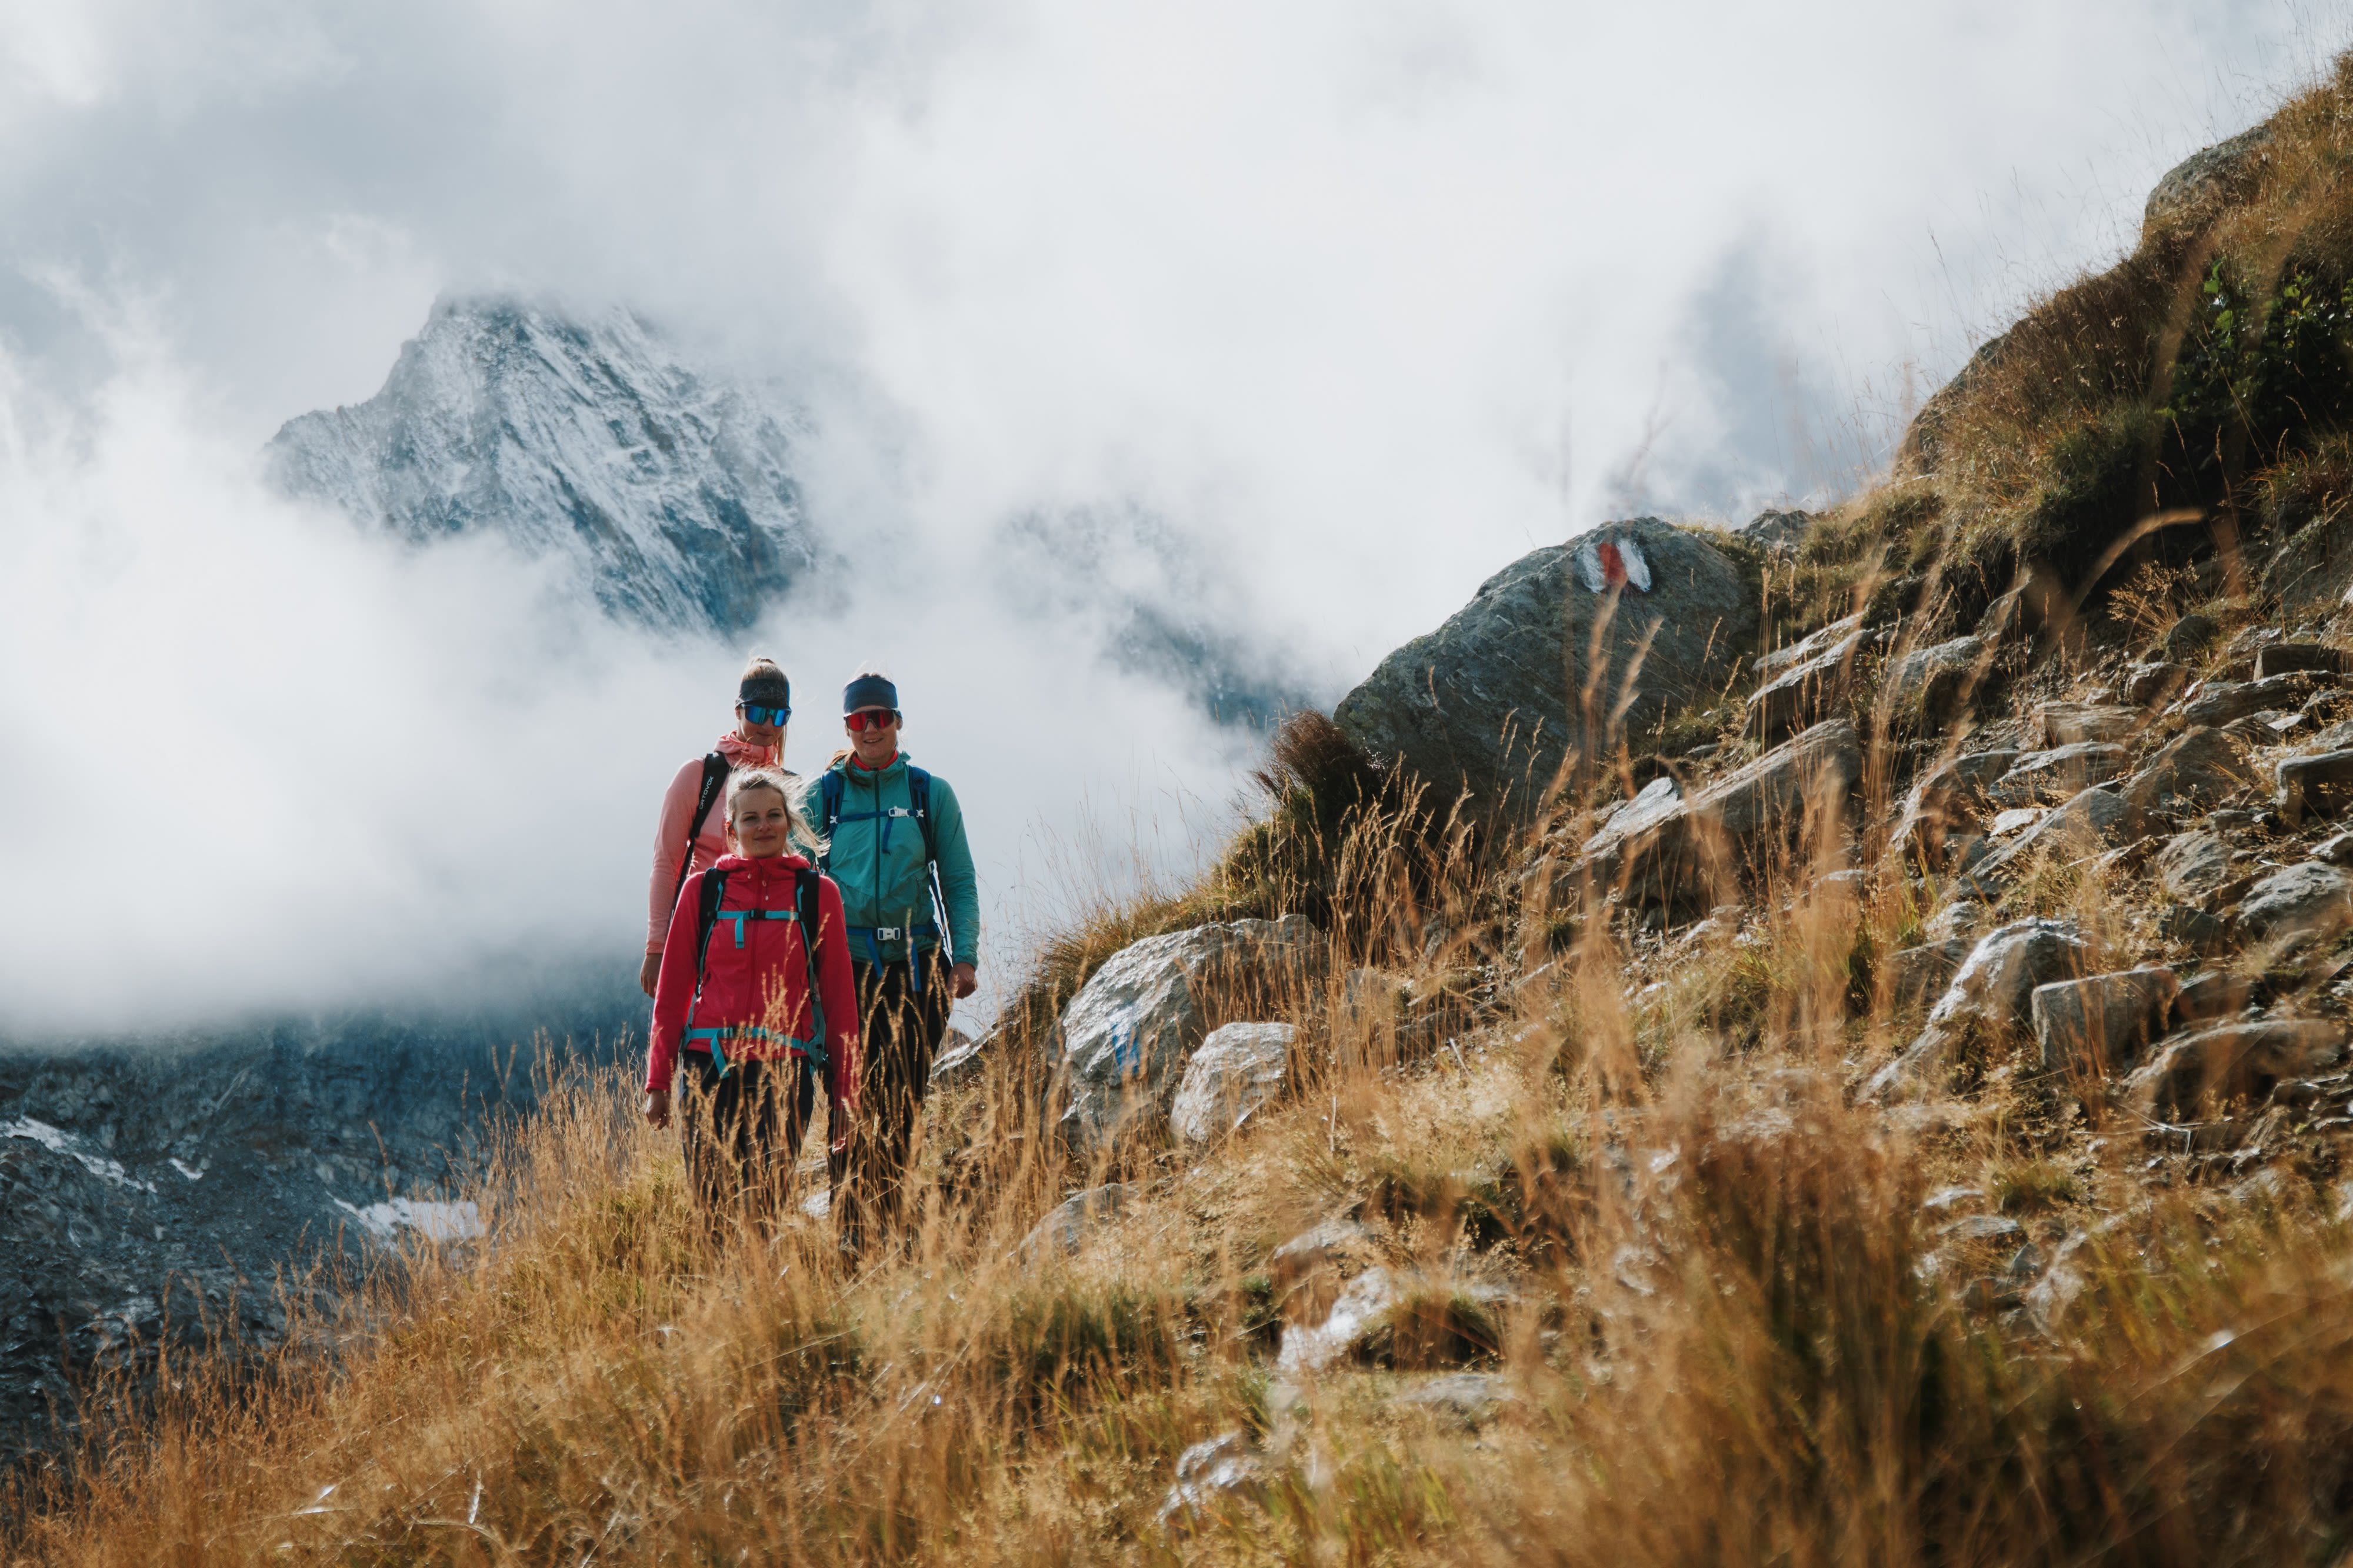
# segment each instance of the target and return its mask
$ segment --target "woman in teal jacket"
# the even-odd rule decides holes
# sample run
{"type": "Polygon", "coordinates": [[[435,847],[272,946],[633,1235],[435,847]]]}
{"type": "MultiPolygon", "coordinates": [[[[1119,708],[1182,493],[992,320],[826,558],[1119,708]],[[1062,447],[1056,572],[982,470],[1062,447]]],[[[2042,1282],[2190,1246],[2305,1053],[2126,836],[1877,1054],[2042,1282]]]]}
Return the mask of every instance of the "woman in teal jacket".
{"type": "Polygon", "coordinates": [[[844,1248],[861,1251],[869,1227],[895,1229],[903,1214],[905,1180],[932,1064],[954,1000],[971,995],[976,987],[978,908],[976,879],[960,805],[948,783],[913,765],[899,747],[902,719],[894,683],[880,673],[864,670],[844,689],[844,714],[851,746],[819,774],[807,805],[824,841],[818,866],[840,887],[860,1017],[862,1122],[847,1152],[834,1158],[834,1211],[844,1248]]]}

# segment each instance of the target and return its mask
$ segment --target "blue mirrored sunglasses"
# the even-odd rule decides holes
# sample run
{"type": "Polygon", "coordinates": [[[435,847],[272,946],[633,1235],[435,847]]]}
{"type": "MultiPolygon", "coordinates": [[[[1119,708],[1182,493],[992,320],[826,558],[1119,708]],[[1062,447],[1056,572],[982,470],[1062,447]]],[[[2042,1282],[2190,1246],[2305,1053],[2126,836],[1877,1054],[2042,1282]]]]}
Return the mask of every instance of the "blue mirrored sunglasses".
{"type": "Polygon", "coordinates": [[[752,704],[744,704],[741,710],[746,721],[754,725],[784,725],[790,717],[790,707],[766,707],[752,704]]]}

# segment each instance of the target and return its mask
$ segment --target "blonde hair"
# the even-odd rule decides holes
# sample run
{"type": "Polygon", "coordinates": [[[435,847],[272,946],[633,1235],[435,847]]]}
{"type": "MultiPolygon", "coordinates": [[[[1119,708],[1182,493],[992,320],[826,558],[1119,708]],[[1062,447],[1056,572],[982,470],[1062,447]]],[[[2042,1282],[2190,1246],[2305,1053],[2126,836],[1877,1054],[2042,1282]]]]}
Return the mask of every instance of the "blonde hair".
{"type": "Polygon", "coordinates": [[[744,794],[756,790],[770,790],[778,795],[786,808],[788,834],[793,837],[807,839],[810,837],[807,826],[798,808],[789,776],[778,769],[762,767],[734,771],[730,775],[725,793],[723,819],[731,833],[735,824],[738,802],[744,794]]]}

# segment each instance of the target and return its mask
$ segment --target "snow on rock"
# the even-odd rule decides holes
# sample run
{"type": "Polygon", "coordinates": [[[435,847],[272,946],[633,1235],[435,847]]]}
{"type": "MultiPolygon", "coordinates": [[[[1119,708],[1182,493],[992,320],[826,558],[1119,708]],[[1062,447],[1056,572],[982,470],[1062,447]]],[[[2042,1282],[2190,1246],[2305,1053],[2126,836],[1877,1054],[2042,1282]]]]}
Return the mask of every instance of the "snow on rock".
{"type": "Polygon", "coordinates": [[[37,1142],[53,1152],[73,1158],[93,1175],[123,1187],[153,1193],[154,1184],[132,1177],[120,1163],[109,1157],[93,1154],[79,1147],[79,1138],[46,1122],[28,1117],[22,1117],[0,1125],[0,1137],[24,1139],[37,1142]]]}
{"type": "Polygon", "coordinates": [[[489,530],[533,555],[564,560],[610,613],[661,627],[742,629],[818,559],[795,476],[792,419],[747,389],[691,370],[636,316],[621,309],[575,318],[539,303],[496,297],[441,300],[399,356],[382,391],[364,404],[297,416],[270,441],[268,458],[280,488],[418,543],[489,530]]]}
{"type": "Polygon", "coordinates": [[[334,1200],[336,1206],[353,1216],[369,1235],[379,1241],[390,1242],[401,1228],[414,1229],[429,1241],[441,1242],[472,1240],[488,1234],[476,1204],[472,1201],[439,1202],[396,1198],[362,1206],[339,1199],[334,1200]]]}

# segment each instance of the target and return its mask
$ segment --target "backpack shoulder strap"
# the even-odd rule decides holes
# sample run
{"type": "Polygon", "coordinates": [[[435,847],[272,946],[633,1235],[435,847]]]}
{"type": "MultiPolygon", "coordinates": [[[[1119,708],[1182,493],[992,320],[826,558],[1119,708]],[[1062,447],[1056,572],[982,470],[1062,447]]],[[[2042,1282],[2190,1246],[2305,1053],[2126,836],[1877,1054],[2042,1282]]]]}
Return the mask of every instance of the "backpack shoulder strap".
{"type": "Polygon", "coordinates": [[[689,826],[673,890],[674,907],[691,867],[694,847],[709,814],[731,772],[731,765],[723,753],[714,751],[704,755],[696,806],[689,826]]]}
{"type": "Polygon", "coordinates": [[[819,1052],[824,1052],[828,1039],[823,1003],[819,985],[818,955],[821,903],[821,875],[814,867],[804,867],[796,876],[796,911],[803,942],[812,1019],[812,1041],[819,1052]]]}
{"type": "Polygon", "coordinates": [[[818,836],[822,847],[817,861],[820,868],[829,865],[833,836],[839,825],[843,797],[844,781],[839,769],[829,767],[818,775],[818,789],[819,806],[818,836]]]}
{"type": "Polygon", "coordinates": [[[722,905],[728,873],[713,867],[704,873],[699,886],[698,922],[696,945],[697,958],[697,976],[696,995],[699,995],[707,953],[722,905]]]}

